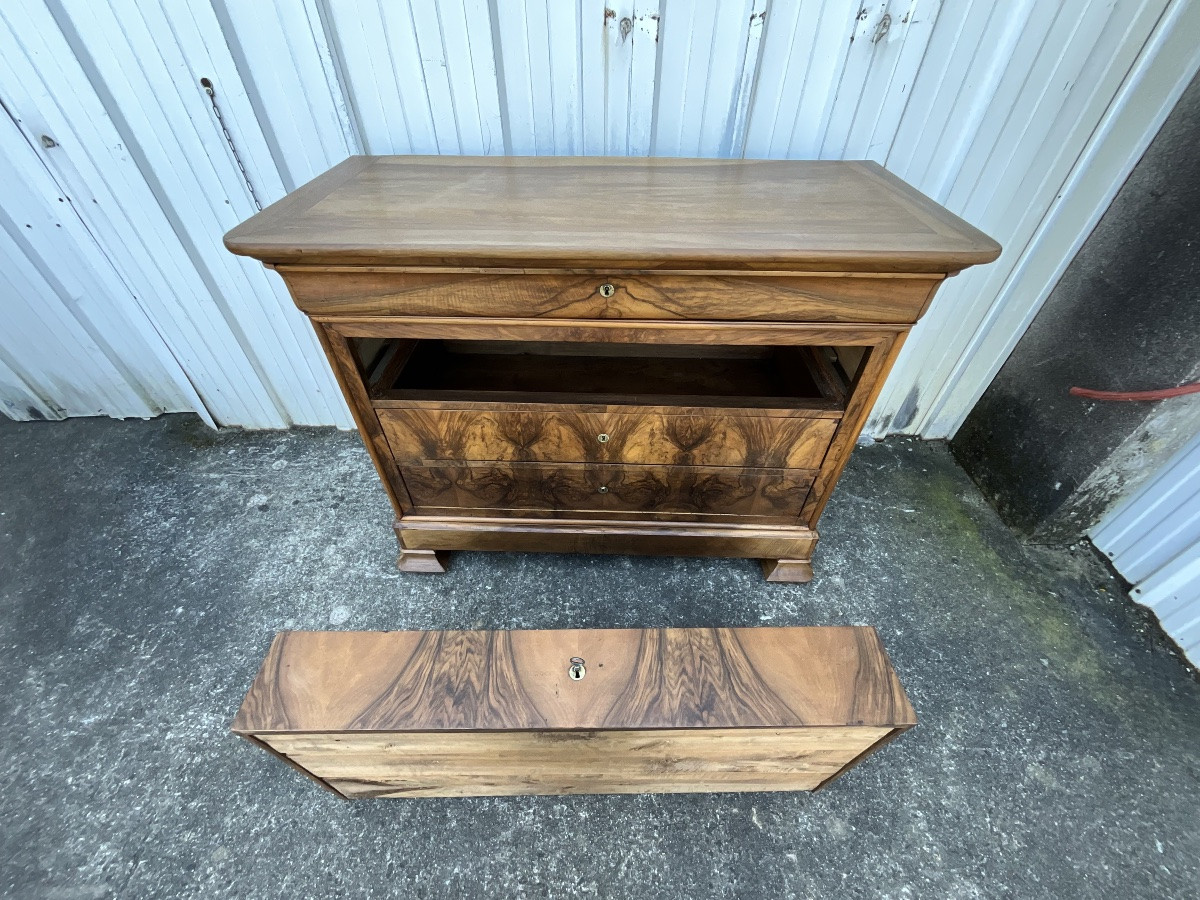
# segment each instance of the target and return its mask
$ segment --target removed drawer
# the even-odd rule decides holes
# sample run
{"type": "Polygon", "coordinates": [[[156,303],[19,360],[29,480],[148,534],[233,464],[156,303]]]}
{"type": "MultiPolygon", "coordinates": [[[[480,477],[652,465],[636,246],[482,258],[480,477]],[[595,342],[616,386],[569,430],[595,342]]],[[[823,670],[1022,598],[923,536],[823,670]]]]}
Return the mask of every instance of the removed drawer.
{"type": "Polygon", "coordinates": [[[546,465],[527,463],[462,463],[433,466],[405,466],[400,471],[417,513],[451,509],[510,510],[533,510],[559,514],[581,511],[663,513],[785,517],[798,517],[816,474],[811,471],[783,469],[740,469],[713,467],[667,466],[546,465]]]}
{"type": "Polygon", "coordinates": [[[503,273],[428,273],[346,268],[333,270],[282,265],[278,267],[299,307],[311,316],[467,316],[575,318],[580,319],[672,319],[884,323],[906,324],[916,321],[943,275],[794,275],[768,276],[748,274],[645,275],[615,274],[610,276],[503,273]]]}
{"type": "Polygon", "coordinates": [[[831,418],[778,417],[731,414],[690,415],[655,412],[516,411],[499,408],[456,409],[427,407],[379,409],[379,418],[396,461],[403,466],[437,460],[479,460],[513,462],[569,462],[818,469],[839,422],[831,418]]]}
{"type": "Polygon", "coordinates": [[[816,789],[841,774],[883,743],[915,724],[915,715],[873,628],[865,627],[794,628],[415,632],[283,632],[276,637],[233,725],[233,730],[258,742],[334,791],[348,797],[386,797],[816,789]]]}

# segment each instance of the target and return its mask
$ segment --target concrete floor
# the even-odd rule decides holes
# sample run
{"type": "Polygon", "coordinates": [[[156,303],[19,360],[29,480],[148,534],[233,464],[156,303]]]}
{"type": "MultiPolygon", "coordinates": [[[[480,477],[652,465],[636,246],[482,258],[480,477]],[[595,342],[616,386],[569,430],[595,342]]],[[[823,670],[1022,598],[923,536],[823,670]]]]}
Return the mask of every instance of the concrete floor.
{"type": "Polygon", "coordinates": [[[754,561],[458,554],[444,577],[397,574],[388,508],[357,436],[321,430],[248,434],[211,432],[187,416],[147,422],[0,423],[0,776],[0,894],[17,898],[360,897],[1193,897],[1200,895],[1200,685],[1089,552],[1054,552],[1024,547],[1004,528],[942,446],[896,440],[857,452],[824,519],[816,579],[809,585],[766,585],[754,561]],[[918,712],[921,724],[821,794],[674,795],[346,802],[333,797],[227,731],[229,722],[277,629],[766,625],[875,624],[918,712]]]}

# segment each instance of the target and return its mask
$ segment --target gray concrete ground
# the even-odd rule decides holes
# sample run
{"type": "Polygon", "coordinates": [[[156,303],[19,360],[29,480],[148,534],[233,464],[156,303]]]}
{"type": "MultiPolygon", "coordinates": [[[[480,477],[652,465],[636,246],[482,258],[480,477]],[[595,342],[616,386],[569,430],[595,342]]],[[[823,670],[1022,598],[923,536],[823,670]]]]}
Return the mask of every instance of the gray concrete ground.
{"type": "Polygon", "coordinates": [[[397,574],[389,511],[357,436],[321,430],[215,434],[186,416],[148,422],[0,423],[0,775],[0,893],[18,898],[297,897],[1194,897],[1200,895],[1200,685],[1089,552],[1053,552],[1025,547],[1005,529],[943,447],[898,440],[857,452],[825,518],[815,580],[809,585],[765,585],[753,561],[459,554],[445,577],[397,574]],[[228,724],[274,633],[279,629],[767,625],[875,624],[918,711],[921,724],[821,794],[668,795],[347,802],[333,797],[228,732],[228,724]]]}

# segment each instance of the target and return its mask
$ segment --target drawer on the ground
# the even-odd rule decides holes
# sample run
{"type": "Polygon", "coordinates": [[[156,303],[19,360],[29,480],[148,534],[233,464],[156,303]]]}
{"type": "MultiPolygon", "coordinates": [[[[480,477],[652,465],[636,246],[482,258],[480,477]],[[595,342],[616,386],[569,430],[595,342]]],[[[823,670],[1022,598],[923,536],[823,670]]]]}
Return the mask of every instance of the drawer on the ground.
{"type": "Polygon", "coordinates": [[[536,512],[551,516],[584,512],[673,514],[794,518],[799,515],[815,476],[813,471],[790,469],[744,469],[717,467],[510,463],[448,463],[438,465],[404,466],[400,470],[416,514],[455,510],[514,511],[536,512]]]}
{"type": "Polygon", "coordinates": [[[799,628],[421,632],[286,632],[277,636],[234,722],[233,730],[254,740],[331,789],[350,797],[383,797],[737,790],[811,790],[826,784],[917,720],[873,628],[799,628]]]}
{"type": "Polygon", "coordinates": [[[299,308],[314,316],[480,316],[536,318],[669,319],[768,321],[907,323],[915,320],[942,279],[942,275],[846,274],[792,274],[779,276],[734,273],[716,274],[635,274],[587,275],[488,273],[433,273],[337,270],[279,266],[299,308]]]}
{"type": "Polygon", "coordinates": [[[427,406],[378,410],[394,458],[402,465],[441,460],[620,463],[658,465],[752,467],[818,469],[838,424],[835,418],[749,415],[740,410],[682,413],[676,410],[611,407],[602,412],[565,407],[544,411],[534,409],[518,410],[486,405],[461,408],[427,406]]]}

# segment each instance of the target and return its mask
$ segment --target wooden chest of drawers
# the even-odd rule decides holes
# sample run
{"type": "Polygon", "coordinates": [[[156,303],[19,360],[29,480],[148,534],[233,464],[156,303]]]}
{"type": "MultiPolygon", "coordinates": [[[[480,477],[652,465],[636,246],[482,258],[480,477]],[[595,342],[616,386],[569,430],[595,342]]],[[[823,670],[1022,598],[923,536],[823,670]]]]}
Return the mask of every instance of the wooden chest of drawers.
{"type": "Polygon", "coordinates": [[[797,628],[421,632],[286,632],[277,636],[232,728],[345,797],[372,797],[712,791],[717,790],[816,790],[915,723],[915,714],[872,627],[797,628]]]}
{"type": "Polygon", "coordinates": [[[947,275],[998,256],[997,244],[872,163],[840,162],[510,158],[353,157],[228,233],[226,246],[276,268],[317,330],[395,509],[402,570],[439,572],[447,549],[530,550],[759,557],[769,580],[808,580],[817,521],[904,338],[947,275]]]}

